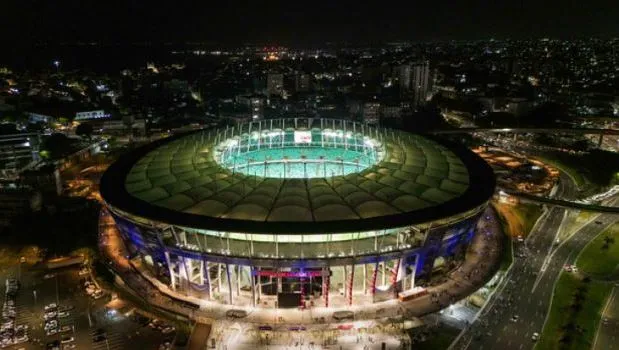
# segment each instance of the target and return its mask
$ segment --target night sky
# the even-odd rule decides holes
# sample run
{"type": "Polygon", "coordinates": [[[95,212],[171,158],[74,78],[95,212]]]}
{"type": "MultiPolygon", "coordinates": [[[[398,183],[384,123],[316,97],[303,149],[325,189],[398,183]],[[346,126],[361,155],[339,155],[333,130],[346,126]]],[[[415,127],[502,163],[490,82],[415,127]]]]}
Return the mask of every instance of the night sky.
{"type": "Polygon", "coordinates": [[[125,0],[121,1],[65,0],[2,0],[0,4],[0,39],[14,43],[95,41],[128,43],[134,41],[175,42],[200,41],[232,44],[252,42],[258,43],[307,44],[348,41],[361,43],[396,40],[423,40],[552,37],[570,38],[592,36],[609,37],[619,35],[619,3],[615,0],[546,1],[542,0],[460,0],[452,1],[438,0],[395,2],[304,1],[300,0],[279,1],[257,0],[245,3],[230,1],[174,1],[162,2],[125,0]]]}

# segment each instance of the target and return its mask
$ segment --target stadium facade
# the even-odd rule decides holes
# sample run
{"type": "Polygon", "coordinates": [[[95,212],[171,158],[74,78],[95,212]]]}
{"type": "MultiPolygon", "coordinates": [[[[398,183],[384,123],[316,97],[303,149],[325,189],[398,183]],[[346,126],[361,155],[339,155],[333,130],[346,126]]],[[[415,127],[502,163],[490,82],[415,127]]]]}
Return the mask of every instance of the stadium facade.
{"type": "Polygon", "coordinates": [[[268,307],[294,307],[302,305],[339,306],[408,298],[454,269],[464,260],[466,250],[476,231],[477,223],[494,191],[495,180],[491,168],[480,158],[466,149],[442,140],[342,120],[320,119],[280,119],[253,122],[217,130],[203,130],[156,141],[122,157],[108,169],[101,180],[101,194],[135,262],[171,289],[187,295],[228,304],[268,307]]]}

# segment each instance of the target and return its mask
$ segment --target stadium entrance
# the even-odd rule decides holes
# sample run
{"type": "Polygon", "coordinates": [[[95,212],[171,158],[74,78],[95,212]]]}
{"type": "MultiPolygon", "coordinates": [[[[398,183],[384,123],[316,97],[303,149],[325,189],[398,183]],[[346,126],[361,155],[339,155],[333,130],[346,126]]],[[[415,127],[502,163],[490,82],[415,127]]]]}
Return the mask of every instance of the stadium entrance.
{"type": "Polygon", "coordinates": [[[310,297],[321,298],[323,287],[323,271],[320,269],[290,269],[289,271],[275,270],[267,270],[263,269],[256,272],[261,288],[261,292],[265,295],[277,296],[278,307],[283,308],[288,308],[301,307],[305,306],[305,301],[310,299],[310,297]]]}

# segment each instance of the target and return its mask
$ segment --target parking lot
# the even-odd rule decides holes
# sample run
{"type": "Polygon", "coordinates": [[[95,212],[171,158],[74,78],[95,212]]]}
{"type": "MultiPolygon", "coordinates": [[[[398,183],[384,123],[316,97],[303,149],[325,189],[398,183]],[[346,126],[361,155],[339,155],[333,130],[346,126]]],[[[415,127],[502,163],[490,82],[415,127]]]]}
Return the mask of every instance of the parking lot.
{"type": "Polygon", "coordinates": [[[8,286],[16,286],[9,289],[2,288],[3,300],[10,300],[11,307],[6,309],[9,322],[2,322],[13,329],[0,333],[0,342],[4,339],[9,339],[0,344],[5,349],[105,349],[109,350],[130,348],[139,343],[141,349],[163,349],[162,345],[167,341],[172,342],[175,330],[159,320],[154,322],[151,318],[127,315],[106,306],[110,300],[110,296],[93,284],[89,273],[78,267],[60,269],[52,271],[40,269],[21,263],[11,268],[5,269],[0,274],[1,280],[8,286]],[[18,344],[12,344],[16,339],[24,340],[18,344]],[[18,326],[24,326],[18,331],[18,326]]]}

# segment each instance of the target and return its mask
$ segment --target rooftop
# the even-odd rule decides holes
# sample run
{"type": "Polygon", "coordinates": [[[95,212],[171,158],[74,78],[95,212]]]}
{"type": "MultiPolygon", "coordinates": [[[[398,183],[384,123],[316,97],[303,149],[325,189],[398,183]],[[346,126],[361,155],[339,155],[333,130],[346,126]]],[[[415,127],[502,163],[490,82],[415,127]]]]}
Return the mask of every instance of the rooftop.
{"type": "Polygon", "coordinates": [[[494,178],[491,169],[477,156],[465,149],[423,136],[388,130],[377,133],[385,153],[378,163],[363,170],[340,176],[305,178],[280,178],[253,176],[222,167],[215,158],[216,146],[223,139],[214,131],[203,131],[152,143],[122,158],[109,169],[102,180],[102,194],[107,203],[118,209],[137,216],[176,225],[236,232],[309,232],[366,230],[393,227],[429,221],[461,213],[487,201],[494,189],[494,178]]]}

